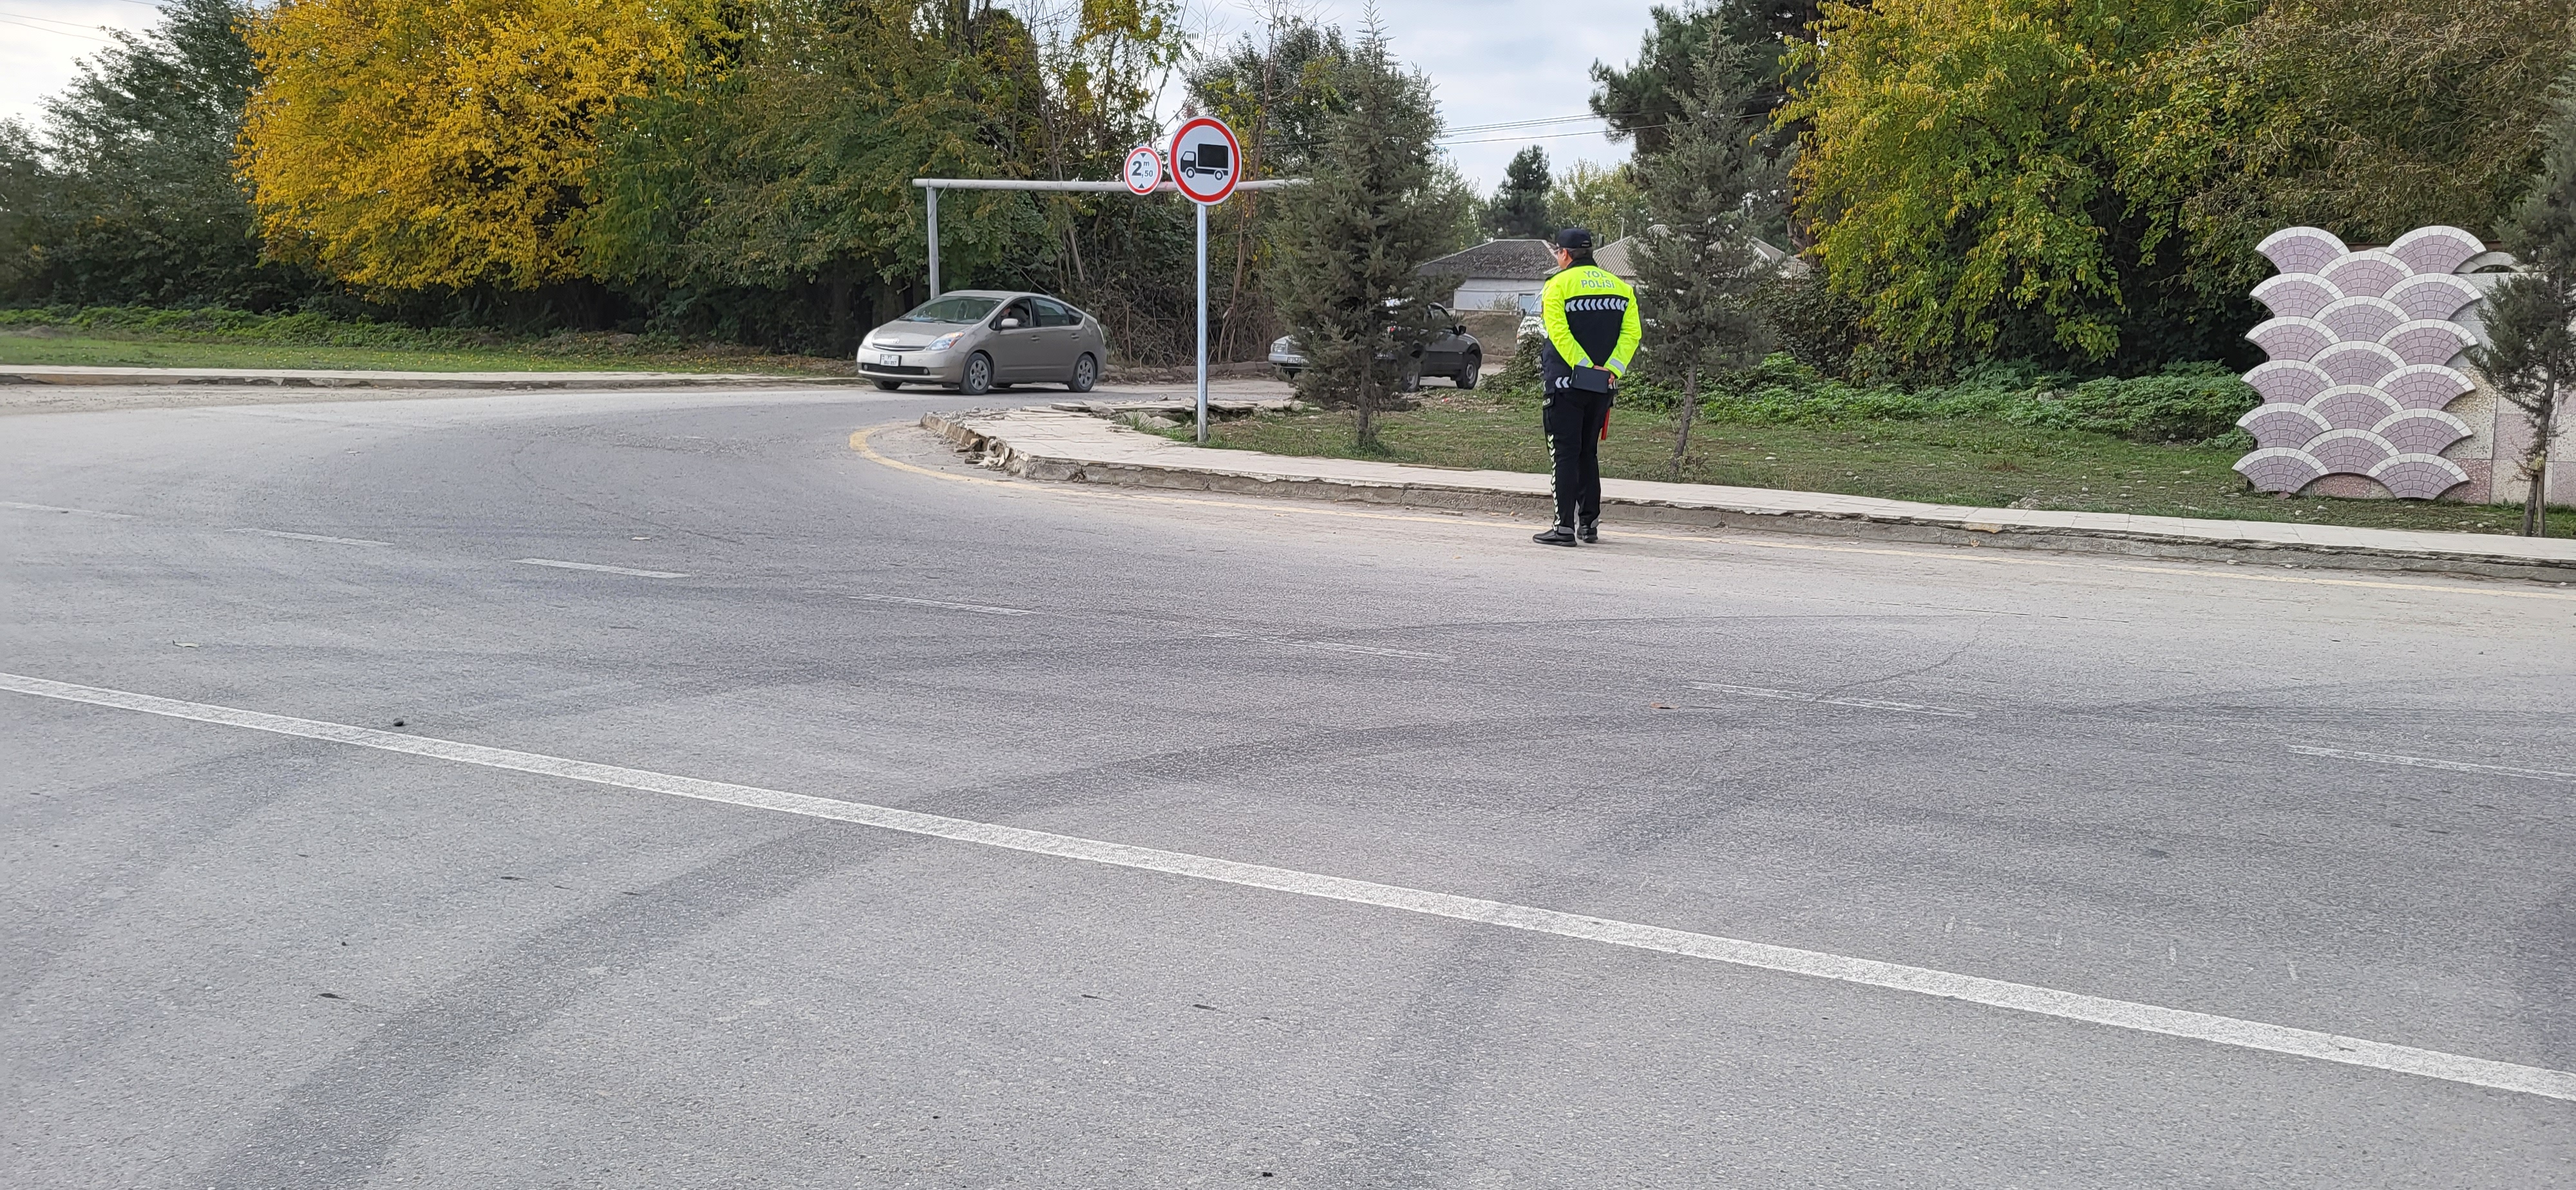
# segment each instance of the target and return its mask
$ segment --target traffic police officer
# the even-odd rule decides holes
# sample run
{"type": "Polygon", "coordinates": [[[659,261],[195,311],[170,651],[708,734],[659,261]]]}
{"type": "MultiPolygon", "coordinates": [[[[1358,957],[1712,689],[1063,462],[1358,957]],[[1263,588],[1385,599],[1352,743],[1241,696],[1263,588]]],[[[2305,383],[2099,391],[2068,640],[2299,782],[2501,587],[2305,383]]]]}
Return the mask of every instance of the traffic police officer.
{"type": "Polygon", "coordinates": [[[1557,235],[1553,252],[1560,270],[1549,278],[1541,295],[1540,312],[1546,339],[1541,355],[1542,425],[1552,453],[1556,524],[1533,539],[1540,543],[1565,546],[1597,542],[1601,499],[1599,451],[1616,383],[1627,372],[1642,335],[1634,288],[1594,262],[1592,232],[1570,227],[1557,235]]]}

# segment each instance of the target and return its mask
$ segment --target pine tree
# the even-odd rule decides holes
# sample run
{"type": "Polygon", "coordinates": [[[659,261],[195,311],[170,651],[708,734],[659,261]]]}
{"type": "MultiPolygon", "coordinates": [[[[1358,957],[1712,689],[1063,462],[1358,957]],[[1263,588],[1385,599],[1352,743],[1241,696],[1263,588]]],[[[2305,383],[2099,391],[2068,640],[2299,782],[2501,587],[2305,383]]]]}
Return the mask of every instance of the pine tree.
{"type": "Polygon", "coordinates": [[[1713,31],[1691,67],[1690,87],[1675,91],[1676,114],[1665,130],[1663,151],[1638,163],[1649,210],[1657,221],[1633,248],[1640,298],[1650,322],[1648,347],[1659,370],[1681,376],[1684,392],[1672,468],[1677,479],[1685,457],[1702,372],[1749,368],[1766,352],[1771,337],[1751,298],[1772,270],[1754,248],[1754,230],[1782,192],[1783,168],[1762,150],[1762,118],[1747,113],[1748,97],[1759,82],[1747,80],[1747,50],[1713,31]]]}
{"type": "Polygon", "coordinates": [[[2522,413],[2531,431],[2531,445],[2517,463],[2527,482],[2521,532],[2527,536],[2545,536],[2548,470],[2561,398],[2576,387],[2576,245],[2576,67],[2571,67],[2551,96],[2541,176],[2505,232],[2504,243],[2527,270],[2507,279],[2489,295],[2483,317],[2489,344],[2474,350],[2471,358],[2505,400],[2522,413]]]}
{"type": "Polygon", "coordinates": [[[1427,307],[1452,280],[1420,275],[1417,267],[1445,252],[1456,235],[1464,196],[1437,160],[1432,143],[1440,127],[1428,78],[1399,66],[1373,17],[1336,82],[1342,108],[1329,122],[1307,185],[1284,191],[1278,205],[1275,261],[1268,278],[1275,301],[1309,361],[1298,380],[1300,395],[1319,403],[1355,406],[1357,441],[1365,449],[1376,449],[1378,397],[1431,337],[1427,307]]]}
{"type": "Polygon", "coordinates": [[[1482,222],[1487,233],[1497,238],[1547,237],[1555,230],[1550,221],[1550,194],[1552,183],[1548,159],[1542,147],[1534,145],[1519,151],[1507,165],[1505,180],[1486,204],[1482,222]]]}

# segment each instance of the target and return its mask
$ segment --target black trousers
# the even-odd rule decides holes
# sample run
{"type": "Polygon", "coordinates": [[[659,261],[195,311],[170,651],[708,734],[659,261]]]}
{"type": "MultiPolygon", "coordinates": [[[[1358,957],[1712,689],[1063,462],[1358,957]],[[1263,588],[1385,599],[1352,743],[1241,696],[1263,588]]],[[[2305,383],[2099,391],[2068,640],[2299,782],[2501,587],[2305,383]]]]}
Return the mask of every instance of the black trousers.
{"type": "Polygon", "coordinates": [[[1611,395],[1567,389],[1554,392],[1545,398],[1542,409],[1542,427],[1550,445],[1553,464],[1553,484],[1557,524],[1571,526],[1598,520],[1601,506],[1601,484],[1599,462],[1600,438],[1612,403],[1611,395]]]}

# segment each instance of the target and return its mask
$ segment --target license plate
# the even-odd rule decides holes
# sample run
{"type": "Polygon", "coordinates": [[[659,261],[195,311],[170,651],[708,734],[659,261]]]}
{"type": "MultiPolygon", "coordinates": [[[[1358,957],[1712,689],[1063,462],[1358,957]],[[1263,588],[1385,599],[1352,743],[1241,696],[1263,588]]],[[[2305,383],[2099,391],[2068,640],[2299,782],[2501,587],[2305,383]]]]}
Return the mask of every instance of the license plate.
{"type": "Polygon", "coordinates": [[[876,359],[880,366],[900,366],[903,358],[897,354],[879,354],[876,359]]]}

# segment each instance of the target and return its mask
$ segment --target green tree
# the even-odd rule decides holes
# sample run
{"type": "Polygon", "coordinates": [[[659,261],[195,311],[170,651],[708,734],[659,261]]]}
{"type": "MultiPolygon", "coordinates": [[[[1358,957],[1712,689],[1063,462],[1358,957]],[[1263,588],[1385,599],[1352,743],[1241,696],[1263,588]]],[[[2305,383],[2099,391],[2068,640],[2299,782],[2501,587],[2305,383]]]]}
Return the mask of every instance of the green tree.
{"type": "Polygon", "coordinates": [[[313,290],[311,275],[262,261],[250,198],[233,175],[232,154],[243,107],[256,76],[239,27],[251,10],[237,0],[172,0],[147,34],[115,33],[119,43],[88,58],[69,87],[46,101],[42,132],[0,126],[0,292],[12,300],[76,304],[228,305],[262,310],[294,302],[313,290]]]}
{"type": "MultiPolygon", "coordinates": [[[[1729,68],[1740,73],[1728,83],[1746,115],[1768,116],[1789,100],[1789,39],[1803,37],[1818,15],[1818,0],[1691,0],[1678,9],[1662,5],[1652,7],[1636,60],[1622,68],[1595,62],[1590,71],[1596,85],[1590,101],[1591,110],[1606,120],[1612,140],[1633,138],[1640,158],[1663,152],[1694,84],[1696,57],[1716,35],[1745,50],[1729,68]]],[[[1765,144],[1775,155],[1791,143],[1791,136],[1765,136],[1765,144]]]]}
{"type": "Polygon", "coordinates": [[[1273,297],[1311,363],[1299,376],[1300,393],[1319,402],[1354,405],[1357,440],[1363,448],[1377,448],[1376,416],[1381,391],[1396,379],[1379,359],[1408,360],[1431,338],[1428,309],[1448,279],[1420,275],[1417,267],[1443,253],[1454,243],[1465,193],[1437,160],[1433,142],[1441,128],[1429,79],[1396,63],[1383,32],[1372,24],[1359,39],[1334,85],[1340,101],[1312,163],[1310,184],[1285,191],[1277,205],[1277,237],[1268,281],[1273,297]]]}
{"type": "Polygon", "coordinates": [[[1639,165],[1647,203],[1658,222],[1634,244],[1639,297],[1651,319],[1647,347],[1658,371],[1681,375],[1683,396],[1673,458],[1676,481],[1685,460],[1703,372],[1742,369],[1760,362],[1771,340],[1754,300],[1773,270],[1753,246],[1762,206],[1779,192],[1780,165],[1761,150],[1758,135],[1767,118],[1748,109],[1747,98],[1755,86],[1744,67],[1749,52],[1713,31],[1692,68],[1689,88],[1680,92],[1663,151],[1639,165]]]}
{"type": "Polygon", "coordinates": [[[1827,0],[1811,41],[1797,45],[1792,65],[1813,70],[1779,118],[1811,121],[1796,162],[1797,202],[1833,288],[1869,302],[1869,328],[1900,355],[1926,367],[1952,366],[1993,354],[2055,357],[2053,361],[2097,367],[2118,355],[2130,365],[2207,356],[2243,329],[2210,320],[2172,261],[2143,251],[2152,223],[2113,183],[2128,123],[2140,107],[2139,81],[2160,56],[2199,31],[2217,0],[2140,0],[2120,4],[2044,0],[1880,0],[1866,5],[1827,0]]]}
{"type": "Polygon", "coordinates": [[[1517,152],[1507,165],[1505,179],[1484,206],[1480,222],[1484,232],[1496,238],[1544,238],[1556,230],[1550,207],[1551,177],[1547,157],[1542,147],[1532,145],[1517,152]]]}
{"type": "Polygon", "coordinates": [[[2353,243],[2382,243],[2427,223],[2454,224],[2492,238],[2511,221],[2539,164],[2549,87],[2576,46],[2576,0],[2280,0],[2260,5],[2238,1],[2211,7],[2200,35],[2159,60],[2137,80],[2140,104],[2119,139],[2119,188],[2153,224],[2140,249],[2184,255],[2194,287],[2208,305],[2259,318],[2243,294],[2271,271],[2252,247],[2273,230],[2301,224],[2324,227],[2353,243]]]}
{"type": "MultiPolygon", "coordinates": [[[[1590,228],[1605,242],[1643,231],[1648,224],[1646,198],[1639,184],[1637,166],[1627,162],[1607,169],[1588,161],[1578,161],[1556,176],[1546,203],[1553,219],[1560,225],[1590,228]]],[[[1758,134],[1762,125],[1752,126],[1758,134]]]]}
{"type": "MultiPolygon", "coordinates": [[[[1274,11],[1257,37],[1250,32],[1189,75],[1189,96],[1197,109],[1225,120],[1237,133],[1244,150],[1243,173],[1248,178],[1306,177],[1338,100],[1333,81],[1348,64],[1349,48],[1343,32],[1292,13],[1274,11]]],[[[1267,217],[1271,209],[1261,191],[1242,191],[1211,213],[1211,240],[1231,243],[1232,268],[1223,276],[1212,276],[1213,357],[1226,361],[1249,355],[1278,332],[1278,317],[1257,277],[1269,260],[1267,217]]]]}
{"type": "MultiPolygon", "coordinates": [[[[604,131],[583,238],[585,264],[648,302],[660,324],[810,350],[846,351],[865,328],[926,295],[925,195],[912,178],[1109,178],[1128,148],[1154,135],[1146,114],[1154,72],[1173,65],[1178,43],[1168,4],[1103,2],[1041,13],[1051,22],[1035,26],[990,0],[768,0],[743,10],[739,40],[710,39],[683,83],[625,104],[604,131]]],[[[1098,316],[1121,351],[1151,358],[1175,353],[1188,295],[1170,281],[1184,270],[1190,248],[1187,212],[1173,201],[953,189],[941,198],[943,284],[1030,287],[1062,293],[1098,316]]]]}
{"type": "Polygon", "coordinates": [[[2472,350],[2472,360],[2488,377],[2500,396],[2524,416],[2532,441],[2517,464],[2527,484],[2521,533],[2528,536],[2545,536],[2548,469],[2559,428],[2556,415],[2569,393],[2576,392],[2576,69],[2570,69],[2551,98],[2540,177],[2505,230],[2505,245],[2525,267],[2489,294],[2483,318],[2488,344],[2472,350]]]}

